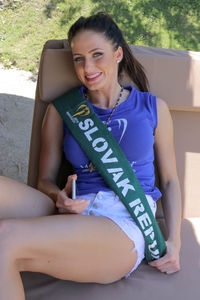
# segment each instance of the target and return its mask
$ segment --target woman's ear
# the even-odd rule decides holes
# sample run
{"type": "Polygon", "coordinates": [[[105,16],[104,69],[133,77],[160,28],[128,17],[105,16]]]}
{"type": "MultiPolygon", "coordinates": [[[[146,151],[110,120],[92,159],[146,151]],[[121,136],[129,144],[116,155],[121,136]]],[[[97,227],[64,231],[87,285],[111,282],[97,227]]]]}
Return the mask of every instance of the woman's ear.
{"type": "Polygon", "coordinates": [[[123,58],[123,50],[121,46],[119,46],[117,50],[115,52],[115,56],[117,63],[120,63],[123,58]]]}

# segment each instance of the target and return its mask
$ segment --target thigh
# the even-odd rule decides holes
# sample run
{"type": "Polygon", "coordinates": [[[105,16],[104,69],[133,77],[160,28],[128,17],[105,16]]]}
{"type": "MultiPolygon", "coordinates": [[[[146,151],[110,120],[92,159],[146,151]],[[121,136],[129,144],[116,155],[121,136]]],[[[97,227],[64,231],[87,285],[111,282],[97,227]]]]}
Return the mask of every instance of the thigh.
{"type": "Polygon", "coordinates": [[[27,220],[14,220],[15,232],[15,241],[12,240],[18,260],[21,271],[31,271],[45,273],[61,279],[83,282],[95,282],[104,283],[116,281],[121,278],[131,270],[137,261],[137,253],[132,251],[134,244],[121,229],[111,220],[105,217],[88,216],[78,215],[58,215],[54,216],[44,217],[27,220]]]}
{"type": "Polygon", "coordinates": [[[49,197],[43,193],[39,192],[39,191],[28,186],[26,184],[20,183],[12,179],[6,177],[0,176],[0,219],[15,218],[20,218],[37,217],[46,215],[53,214],[55,210],[55,205],[49,197]]]}

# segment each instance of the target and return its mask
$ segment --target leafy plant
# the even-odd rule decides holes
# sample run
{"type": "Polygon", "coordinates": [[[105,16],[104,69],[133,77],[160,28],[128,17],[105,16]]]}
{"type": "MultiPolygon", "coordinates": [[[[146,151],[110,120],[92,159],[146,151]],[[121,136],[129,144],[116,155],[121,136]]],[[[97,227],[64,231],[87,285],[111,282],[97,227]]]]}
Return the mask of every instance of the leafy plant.
{"type": "Polygon", "coordinates": [[[109,13],[117,23],[122,30],[128,43],[132,44],[156,47],[200,51],[200,0],[98,0],[0,0],[0,62],[7,67],[15,66],[18,68],[31,71],[36,73],[38,68],[39,60],[44,43],[50,39],[62,39],[67,38],[68,29],[75,20],[82,15],[87,16],[100,11],[105,11],[109,13]]]}

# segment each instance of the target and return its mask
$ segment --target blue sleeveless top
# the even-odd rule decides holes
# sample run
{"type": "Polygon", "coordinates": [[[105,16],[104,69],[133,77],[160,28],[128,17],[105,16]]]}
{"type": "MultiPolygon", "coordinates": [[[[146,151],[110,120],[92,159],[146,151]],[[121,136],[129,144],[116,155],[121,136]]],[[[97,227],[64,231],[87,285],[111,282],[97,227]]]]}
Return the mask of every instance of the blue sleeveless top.
{"type": "MultiPolygon", "coordinates": [[[[128,97],[125,101],[118,105],[107,126],[108,129],[117,141],[125,154],[133,169],[145,193],[152,196],[152,198],[156,201],[161,197],[161,193],[155,185],[154,164],[154,133],[157,126],[157,112],[156,97],[147,92],[141,92],[132,87],[124,87],[131,91],[128,97]]],[[[77,174],[77,195],[81,195],[91,193],[96,193],[99,191],[110,191],[110,189],[107,185],[104,180],[99,174],[97,170],[93,170],[93,172],[89,173],[89,164],[90,162],[64,123],[64,136],[63,149],[67,160],[71,163],[75,173],[77,174]]],[[[89,104],[102,121],[105,124],[112,110],[113,109],[104,109],[97,107],[90,103],[89,104]]],[[[81,87],[80,90],[84,98],[84,91],[85,87],[81,87]]]]}

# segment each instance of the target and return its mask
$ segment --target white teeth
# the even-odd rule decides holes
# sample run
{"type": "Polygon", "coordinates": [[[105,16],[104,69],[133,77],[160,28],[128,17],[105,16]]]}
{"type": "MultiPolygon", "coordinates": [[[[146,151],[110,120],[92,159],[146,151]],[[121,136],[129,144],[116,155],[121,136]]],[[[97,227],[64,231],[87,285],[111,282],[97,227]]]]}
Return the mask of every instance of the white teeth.
{"type": "Polygon", "coordinates": [[[100,73],[92,75],[89,76],[85,76],[90,79],[97,77],[100,73]]]}

